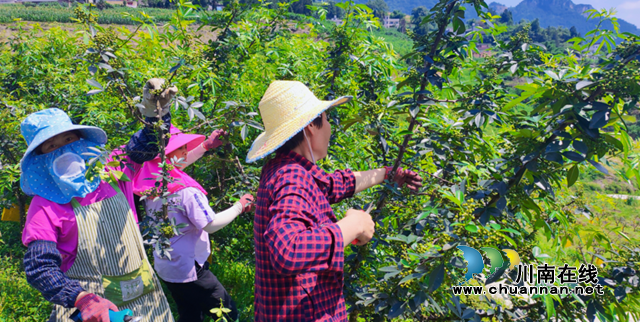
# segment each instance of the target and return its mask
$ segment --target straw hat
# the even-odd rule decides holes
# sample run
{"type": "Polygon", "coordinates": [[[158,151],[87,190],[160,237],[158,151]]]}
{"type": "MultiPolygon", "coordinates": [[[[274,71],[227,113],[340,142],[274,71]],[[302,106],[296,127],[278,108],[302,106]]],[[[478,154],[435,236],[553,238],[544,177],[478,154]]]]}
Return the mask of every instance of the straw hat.
{"type": "Polygon", "coordinates": [[[303,129],[328,108],[349,102],[353,98],[349,96],[344,96],[332,101],[321,101],[302,83],[298,81],[273,81],[268,88],[259,104],[259,108],[265,129],[253,143],[246,158],[246,162],[250,163],[265,157],[283,145],[292,137],[303,129]]]}

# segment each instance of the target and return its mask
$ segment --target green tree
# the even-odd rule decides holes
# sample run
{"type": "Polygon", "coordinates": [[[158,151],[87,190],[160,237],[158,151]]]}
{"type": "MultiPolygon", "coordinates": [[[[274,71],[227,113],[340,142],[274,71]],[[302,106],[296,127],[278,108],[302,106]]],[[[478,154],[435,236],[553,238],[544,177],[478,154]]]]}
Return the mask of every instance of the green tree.
{"type": "Polygon", "coordinates": [[[307,7],[311,5],[312,5],[312,0],[299,0],[294,2],[293,2],[290,7],[292,12],[299,14],[310,15],[312,11],[307,7]]]}
{"type": "Polygon", "coordinates": [[[402,12],[398,10],[394,10],[391,14],[390,17],[394,19],[403,19],[406,15],[402,12]]]}
{"type": "Polygon", "coordinates": [[[329,19],[336,17],[337,18],[343,18],[344,14],[344,10],[336,5],[336,2],[332,1],[328,1],[326,7],[327,13],[326,17],[329,19]]]}
{"type": "Polygon", "coordinates": [[[570,33],[570,38],[577,37],[579,36],[579,34],[576,28],[574,27],[576,26],[572,26],[569,31],[570,33]]]}
{"type": "Polygon", "coordinates": [[[387,4],[384,0],[368,0],[366,4],[369,8],[373,10],[373,14],[380,19],[385,18],[388,12],[389,12],[389,8],[387,4]]]}
{"type": "Polygon", "coordinates": [[[423,24],[424,18],[429,14],[429,10],[424,7],[420,6],[413,9],[411,15],[411,23],[413,26],[413,32],[419,35],[426,35],[430,29],[430,27],[433,27],[433,24],[429,22],[423,24]]]}
{"type": "Polygon", "coordinates": [[[539,35],[541,31],[542,28],[541,27],[538,19],[535,19],[531,24],[531,31],[533,34],[534,35],[539,35]]]}
{"type": "Polygon", "coordinates": [[[499,20],[502,23],[508,25],[513,25],[513,19],[512,14],[507,8],[501,15],[501,16],[499,20]]]}

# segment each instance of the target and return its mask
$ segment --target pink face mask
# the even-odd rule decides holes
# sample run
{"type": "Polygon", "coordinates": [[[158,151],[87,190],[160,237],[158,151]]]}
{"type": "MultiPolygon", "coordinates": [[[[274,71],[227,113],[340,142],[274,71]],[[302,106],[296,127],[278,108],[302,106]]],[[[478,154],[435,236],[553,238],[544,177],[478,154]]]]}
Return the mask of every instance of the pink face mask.
{"type": "MultiPolygon", "coordinates": [[[[152,190],[155,190],[155,180],[156,176],[152,173],[161,173],[158,164],[160,160],[157,158],[153,160],[145,162],[141,170],[135,175],[133,182],[133,189],[135,194],[142,195],[152,190]]],[[[207,193],[205,189],[194,179],[177,167],[168,172],[174,180],[174,181],[168,184],[168,191],[172,193],[187,187],[195,187],[206,195],[207,193]]]]}

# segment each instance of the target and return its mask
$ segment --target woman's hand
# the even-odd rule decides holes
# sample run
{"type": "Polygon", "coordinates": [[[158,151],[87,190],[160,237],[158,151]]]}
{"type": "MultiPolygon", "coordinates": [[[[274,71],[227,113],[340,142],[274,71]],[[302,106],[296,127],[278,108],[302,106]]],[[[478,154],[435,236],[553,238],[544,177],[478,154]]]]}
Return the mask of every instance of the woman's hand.
{"type": "Polygon", "coordinates": [[[243,209],[242,212],[249,212],[254,210],[254,197],[250,194],[246,194],[242,196],[239,201],[242,205],[243,209]]]}
{"type": "Polygon", "coordinates": [[[219,130],[214,130],[208,138],[203,143],[203,147],[207,150],[215,149],[221,145],[222,145],[222,142],[220,138],[221,136],[225,136],[229,133],[221,129],[217,129],[219,130]]]}
{"type": "MultiPolygon", "coordinates": [[[[401,168],[398,168],[392,180],[397,183],[400,187],[406,184],[408,188],[415,191],[422,187],[422,178],[415,172],[410,170],[406,170],[401,168]]],[[[389,175],[392,168],[387,166],[386,168],[385,180],[390,180],[389,175]]]]}

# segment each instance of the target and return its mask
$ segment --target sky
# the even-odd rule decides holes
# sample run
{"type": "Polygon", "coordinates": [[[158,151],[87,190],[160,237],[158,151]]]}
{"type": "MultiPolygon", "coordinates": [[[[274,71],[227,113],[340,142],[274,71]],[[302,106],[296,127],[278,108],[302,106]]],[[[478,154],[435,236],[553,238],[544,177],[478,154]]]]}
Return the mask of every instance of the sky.
{"type": "MultiPolygon", "coordinates": [[[[607,9],[615,8],[617,12],[615,16],[640,27],[640,0],[571,0],[576,4],[589,4],[598,9],[606,8],[607,9]]],[[[522,0],[490,0],[486,3],[496,2],[512,7],[516,6],[522,0]]]]}

